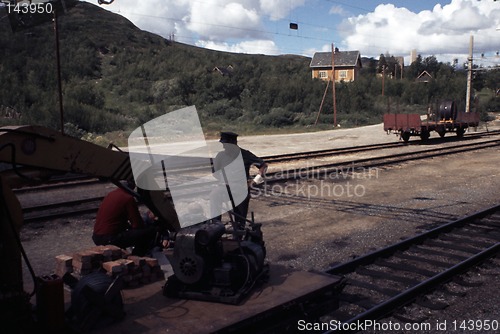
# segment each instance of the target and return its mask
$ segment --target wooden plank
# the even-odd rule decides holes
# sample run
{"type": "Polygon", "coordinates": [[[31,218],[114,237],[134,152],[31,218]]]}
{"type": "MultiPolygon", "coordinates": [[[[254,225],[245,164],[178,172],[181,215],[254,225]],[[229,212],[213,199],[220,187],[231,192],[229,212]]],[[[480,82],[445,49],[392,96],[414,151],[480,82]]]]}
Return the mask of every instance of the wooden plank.
{"type": "Polygon", "coordinates": [[[124,320],[109,327],[104,328],[92,333],[105,333],[114,332],[126,334],[131,333],[204,333],[217,331],[240,322],[246,319],[258,316],[267,310],[289,303],[297,298],[331,286],[332,288],[340,283],[342,279],[338,276],[325,274],[291,270],[284,267],[271,265],[269,282],[260,287],[257,287],[241,305],[232,305],[190,300],[171,299],[162,295],[162,281],[135,289],[123,290],[126,316],[124,320]]]}
{"type": "Polygon", "coordinates": [[[420,114],[384,114],[384,131],[407,131],[413,129],[420,130],[421,124],[420,114]]]}
{"type": "Polygon", "coordinates": [[[458,112],[457,115],[456,122],[461,123],[463,123],[472,126],[477,126],[479,122],[480,118],[479,117],[479,113],[475,112],[458,112]]]}

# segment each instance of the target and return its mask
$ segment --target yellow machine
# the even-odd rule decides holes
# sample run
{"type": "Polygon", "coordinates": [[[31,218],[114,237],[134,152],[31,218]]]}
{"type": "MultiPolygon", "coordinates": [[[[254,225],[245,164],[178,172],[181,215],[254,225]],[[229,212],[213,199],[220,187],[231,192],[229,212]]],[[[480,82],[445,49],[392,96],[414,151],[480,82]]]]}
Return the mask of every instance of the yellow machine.
{"type": "MultiPolygon", "coordinates": [[[[0,127],[0,263],[2,270],[0,277],[0,324],[22,322],[31,317],[30,295],[24,291],[22,275],[22,258],[23,250],[19,235],[23,219],[20,203],[12,190],[27,185],[41,184],[48,181],[54,176],[67,173],[83,174],[107,180],[119,185],[119,181],[132,178],[132,170],[128,153],[103,147],[64,135],[54,130],[37,126],[0,127]]],[[[264,263],[265,251],[260,225],[251,221],[238,232],[238,237],[226,233],[224,225],[219,222],[205,222],[182,230],[176,212],[167,191],[150,191],[138,189],[136,197],[150,209],[159,219],[160,225],[177,235],[174,250],[174,259],[172,265],[175,274],[169,278],[163,292],[168,296],[236,304],[241,300],[257,280],[267,275],[267,269],[264,263]]]]}

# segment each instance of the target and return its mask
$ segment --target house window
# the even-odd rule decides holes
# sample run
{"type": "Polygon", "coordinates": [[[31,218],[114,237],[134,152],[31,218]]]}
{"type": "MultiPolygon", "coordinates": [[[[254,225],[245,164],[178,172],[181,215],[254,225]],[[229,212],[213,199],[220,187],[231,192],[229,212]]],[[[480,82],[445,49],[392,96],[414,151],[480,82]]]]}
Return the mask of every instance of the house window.
{"type": "Polygon", "coordinates": [[[319,78],[323,79],[328,78],[328,74],[327,71],[319,71],[319,78]]]}
{"type": "Polygon", "coordinates": [[[346,79],[347,77],[347,70],[342,70],[340,71],[339,72],[339,78],[342,79],[346,79]]]}

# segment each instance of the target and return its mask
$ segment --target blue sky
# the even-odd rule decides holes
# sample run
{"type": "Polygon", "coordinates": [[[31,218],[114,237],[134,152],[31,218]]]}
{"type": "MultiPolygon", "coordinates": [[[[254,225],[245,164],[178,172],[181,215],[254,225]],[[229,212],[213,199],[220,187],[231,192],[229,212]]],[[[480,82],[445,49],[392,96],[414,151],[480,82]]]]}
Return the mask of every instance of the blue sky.
{"type": "MultiPolygon", "coordinates": [[[[404,57],[408,62],[412,48],[424,57],[433,55],[443,62],[451,62],[455,58],[464,63],[468,52],[470,35],[474,35],[474,57],[482,66],[492,66],[500,63],[500,58],[496,54],[500,49],[500,1],[488,0],[455,0],[443,1],[389,0],[385,2],[372,0],[349,1],[319,0],[150,0],[146,1],[128,0],[115,0],[112,4],[101,7],[126,17],[140,28],[180,42],[223,51],[276,55],[281,54],[297,54],[311,57],[316,51],[330,51],[332,43],[341,50],[359,50],[362,56],[378,58],[381,53],[404,57]],[[298,29],[290,29],[290,23],[297,23],[298,29]]],[[[98,0],[87,0],[96,4],[98,0]]]]}

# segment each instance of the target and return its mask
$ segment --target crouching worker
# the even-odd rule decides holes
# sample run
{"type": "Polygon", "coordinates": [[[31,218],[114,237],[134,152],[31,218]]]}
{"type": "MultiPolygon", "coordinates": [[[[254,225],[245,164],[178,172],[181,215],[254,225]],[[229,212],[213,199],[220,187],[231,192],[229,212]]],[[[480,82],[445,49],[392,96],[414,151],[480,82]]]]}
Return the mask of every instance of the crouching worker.
{"type": "MultiPolygon", "coordinates": [[[[120,187],[106,194],[97,212],[92,238],[96,245],[114,245],[124,249],[129,247],[133,247],[132,255],[144,256],[155,246],[155,242],[157,235],[157,228],[154,226],[146,225],[143,220],[140,214],[137,203],[133,195],[120,187]]],[[[133,190],[135,188],[135,184],[133,180],[129,180],[124,185],[133,190]]]]}

